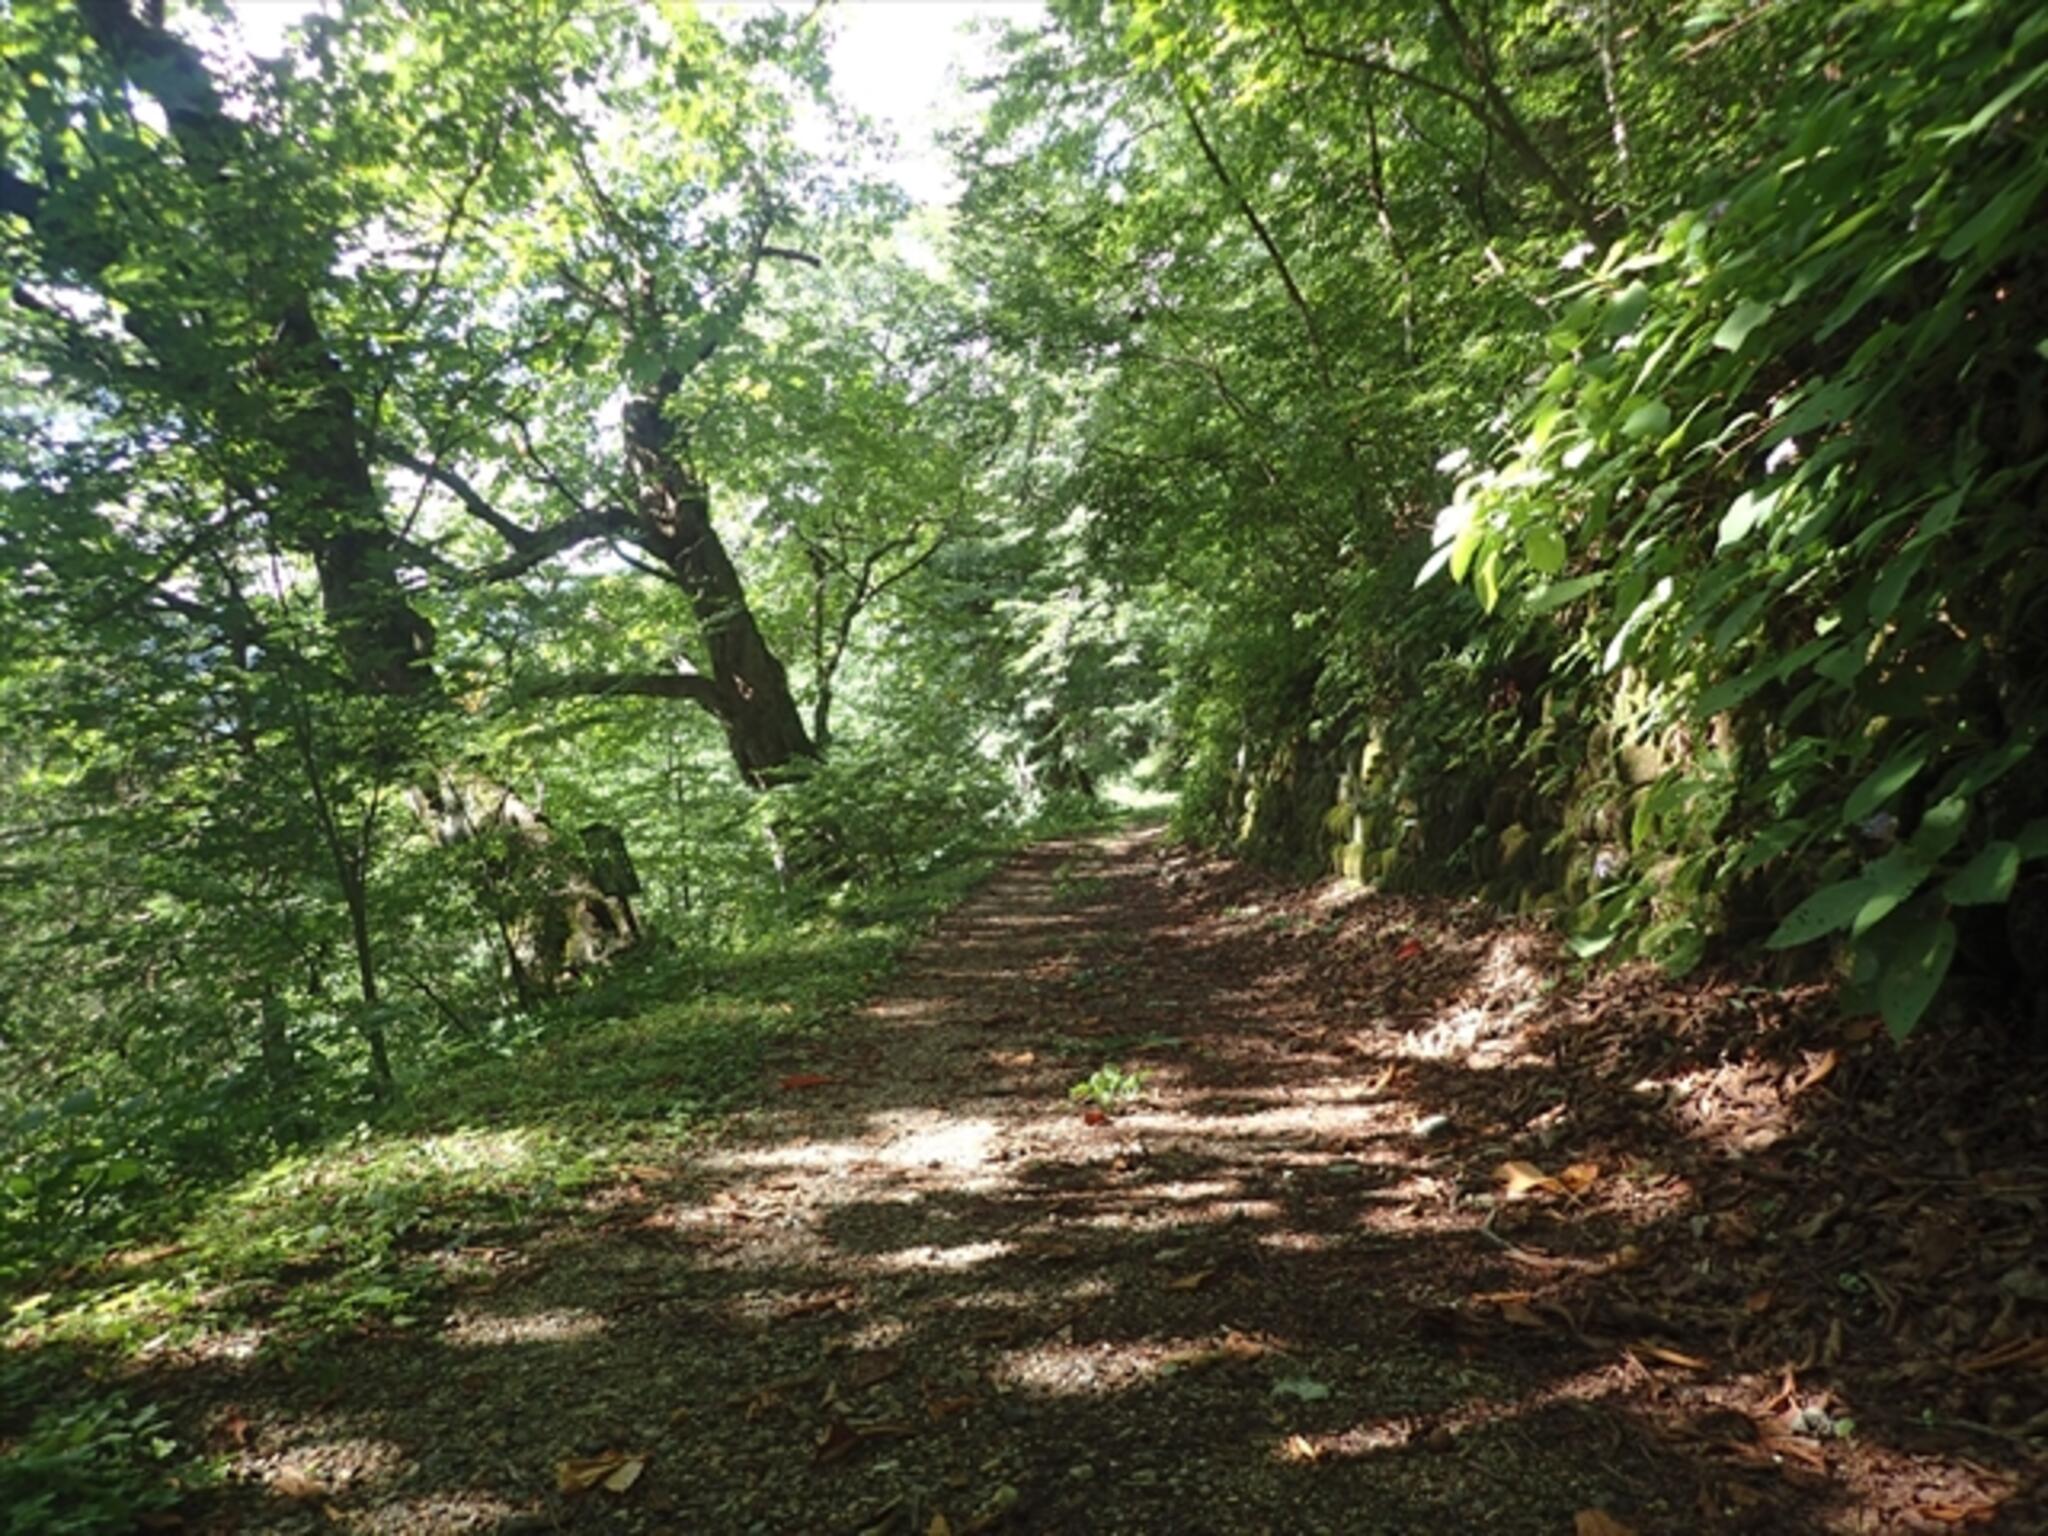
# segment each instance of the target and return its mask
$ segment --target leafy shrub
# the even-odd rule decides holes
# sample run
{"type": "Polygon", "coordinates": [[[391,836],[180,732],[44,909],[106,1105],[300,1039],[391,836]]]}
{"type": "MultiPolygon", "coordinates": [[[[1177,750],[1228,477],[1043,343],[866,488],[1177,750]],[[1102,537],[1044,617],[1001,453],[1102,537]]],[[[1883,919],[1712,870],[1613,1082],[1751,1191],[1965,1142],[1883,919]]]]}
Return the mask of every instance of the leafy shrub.
{"type": "Polygon", "coordinates": [[[954,860],[987,840],[1001,825],[1010,793],[994,765],[970,753],[863,751],[849,742],[795,784],[764,798],[758,811],[787,855],[797,878],[820,878],[830,884],[870,885],[913,878],[954,860]]]}
{"type": "Polygon", "coordinates": [[[1852,1005],[1876,1007],[1899,1034],[1922,1018],[1958,947],[1957,907],[2003,904],[2027,860],[2048,857],[2048,791],[2038,751],[2048,727],[2048,551],[2039,514],[2047,467],[2048,161],[2038,97],[2048,73],[2048,17],[2011,7],[1851,7],[1816,45],[1810,78],[1832,82],[1823,101],[1786,100],[1754,168],[1652,235],[1570,253],[1581,275],[1556,296],[1541,375],[1437,522],[1435,559],[1488,610],[1557,626],[1563,655],[1614,693],[1636,688],[1638,738],[1664,740],[1684,760],[1662,802],[1714,806],[1706,828],[1658,871],[1658,888],[1693,896],[1761,880],[1778,948],[1843,936],[1853,949],[1852,1005]]]}
{"type": "Polygon", "coordinates": [[[156,1407],[132,1404],[119,1393],[77,1400],[39,1412],[26,1433],[0,1453],[0,1503],[6,1536],[110,1536],[135,1530],[139,1517],[173,1508],[187,1488],[209,1476],[208,1469],[184,1456],[156,1407]]]}
{"type": "Polygon", "coordinates": [[[1104,1063],[1091,1076],[1070,1088],[1070,1098],[1077,1102],[1090,1104],[1106,1112],[1113,1111],[1134,1101],[1142,1094],[1147,1073],[1129,1070],[1112,1063],[1104,1063]]]}

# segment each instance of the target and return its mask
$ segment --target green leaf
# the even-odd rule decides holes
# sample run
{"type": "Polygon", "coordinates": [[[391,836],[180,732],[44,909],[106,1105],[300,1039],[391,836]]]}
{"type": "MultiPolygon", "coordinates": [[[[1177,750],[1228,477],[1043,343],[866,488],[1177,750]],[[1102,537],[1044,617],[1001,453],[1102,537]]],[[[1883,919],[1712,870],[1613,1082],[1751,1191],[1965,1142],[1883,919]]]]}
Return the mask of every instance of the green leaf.
{"type": "Polygon", "coordinates": [[[1917,856],[1931,864],[1946,855],[1959,839],[1968,819],[1970,806],[1967,797],[1952,795],[1939,802],[1925,813],[1911,840],[1912,849],[1917,856]]]}
{"type": "Polygon", "coordinates": [[[1862,875],[1821,888],[1792,910],[1766,941],[1766,947],[1773,950],[1798,947],[1849,926],[1876,892],[1872,882],[1862,875]]]}
{"type": "Polygon", "coordinates": [[[1964,123],[1940,130],[1931,136],[1956,141],[1979,133],[2035,86],[2048,78],[2048,61],[2043,61],[1983,106],[1964,123]]]}
{"type": "Polygon", "coordinates": [[[1752,331],[1769,319],[1775,310],[1771,304],[1746,299],[1739,303],[1733,313],[1725,319],[1712,338],[1712,345],[1722,350],[1738,353],[1752,331]]]}
{"type": "Polygon", "coordinates": [[[1843,805],[1842,822],[1852,824],[1865,820],[1914,779],[1924,768],[1928,755],[1924,747],[1901,748],[1856,786],[1843,805]]]}
{"type": "Polygon", "coordinates": [[[1897,849],[1867,866],[1861,877],[1871,894],[1857,912],[1850,929],[1852,937],[1859,938],[1912,896],[1921,886],[1931,871],[1931,865],[1910,847],[1897,849]]]}
{"type": "Polygon", "coordinates": [[[1860,944],[1867,946],[1883,967],[1874,988],[1881,1017],[1896,1040],[1906,1038],[1924,1015],[1946,975],[1954,956],[1957,935],[1953,924],[1937,915],[1938,911],[1917,904],[1865,936],[1860,944]]]}
{"type": "Polygon", "coordinates": [[[2048,817],[2033,819],[2023,828],[2016,840],[2023,862],[2048,857],[2048,817]]]}
{"type": "Polygon", "coordinates": [[[1942,894],[1951,903],[1957,905],[1990,905],[2004,902],[2015,883],[2022,860],[2020,848],[2015,843],[2001,840],[1990,843],[1943,885],[1942,894]]]}
{"type": "Polygon", "coordinates": [[[1720,522],[1716,547],[1717,552],[1739,542],[1759,523],[1768,517],[1777,504],[1780,492],[1772,491],[1759,495],[1745,490],[1737,496],[1720,522]]]}
{"type": "Polygon", "coordinates": [[[1953,262],[2000,238],[2039,202],[2043,182],[2041,176],[2030,176],[2008,186],[1942,244],[1942,260],[1953,262]]]}
{"type": "Polygon", "coordinates": [[[2030,731],[2010,740],[1971,761],[1953,790],[1956,794],[1972,795],[1994,783],[2033,754],[2038,744],[2036,736],[2030,731]]]}
{"type": "Polygon", "coordinates": [[[1457,537],[1452,545],[1448,565],[1452,581],[1462,583],[1474,557],[1484,539],[1485,529],[1478,519],[1474,518],[1457,537]]]}
{"type": "Polygon", "coordinates": [[[1670,408],[1660,401],[1651,400],[1636,405],[1622,422],[1621,433],[1632,440],[1663,435],[1669,429],[1672,418],[1670,408]]]}
{"type": "Polygon", "coordinates": [[[1641,281],[1635,281],[1613,299],[1604,318],[1604,328],[1609,335],[1619,335],[1633,330],[1649,307],[1651,293],[1641,281]]]}
{"type": "Polygon", "coordinates": [[[1530,566],[1540,574],[1553,577],[1563,569],[1567,553],[1563,536],[1554,526],[1547,523],[1537,523],[1524,531],[1524,550],[1530,566]]]}
{"type": "Polygon", "coordinates": [[[1524,597],[1522,605],[1523,612],[1532,617],[1548,613],[1573,601],[1603,584],[1608,578],[1604,571],[1549,583],[1534,590],[1524,597]]]}
{"type": "Polygon", "coordinates": [[[1413,585],[1418,589],[1445,568],[1455,554],[1455,544],[1446,543],[1435,550],[1418,572],[1413,585]]]}
{"type": "Polygon", "coordinates": [[[1498,570],[1499,564],[1499,548],[1490,548],[1480,562],[1474,577],[1474,589],[1484,612],[1491,614],[1497,606],[1500,594],[1498,570]]]}

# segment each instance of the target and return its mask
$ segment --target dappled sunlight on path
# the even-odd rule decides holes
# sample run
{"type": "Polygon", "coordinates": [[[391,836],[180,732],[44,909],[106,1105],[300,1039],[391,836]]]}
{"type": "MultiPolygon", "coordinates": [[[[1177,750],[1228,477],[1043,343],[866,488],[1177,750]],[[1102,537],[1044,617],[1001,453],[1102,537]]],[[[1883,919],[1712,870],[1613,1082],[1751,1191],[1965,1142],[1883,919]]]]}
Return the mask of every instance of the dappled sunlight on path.
{"type": "MultiPolygon", "coordinates": [[[[768,1065],[763,1103],[691,1155],[632,1167],[586,1197],[577,1218],[512,1241],[428,1329],[352,1345],[344,1363],[232,1373],[217,1391],[265,1432],[235,1454],[246,1486],[223,1506],[222,1528],[349,1531],[1092,1532],[1567,1533],[1591,1509],[1645,1532],[1915,1529],[1894,1501],[2014,1494],[1961,1459],[1883,1441],[1768,1440],[1776,1375],[1714,1366],[1728,1340],[1701,1339],[1616,1289],[1655,1251],[1706,1222],[1692,1181],[1599,1142],[1553,1039],[1532,1023],[1558,996],[1538,938],[1465,909],[1278,888],[1140,835],[1045,845],[1017,859],[936,929],[879,997],[832,1032],[768,1065]],[[555,1469],[575,1456],[634,1468],[622,1491],[559,1492],[555,1469]],[[1069,1089],[1107,1063],[1129,1102],[1079,1103],[1069,1089]]],[[[1685,1121],[1650,1097],[1642,1123],[1683,1140],[1685,1121]]]]}

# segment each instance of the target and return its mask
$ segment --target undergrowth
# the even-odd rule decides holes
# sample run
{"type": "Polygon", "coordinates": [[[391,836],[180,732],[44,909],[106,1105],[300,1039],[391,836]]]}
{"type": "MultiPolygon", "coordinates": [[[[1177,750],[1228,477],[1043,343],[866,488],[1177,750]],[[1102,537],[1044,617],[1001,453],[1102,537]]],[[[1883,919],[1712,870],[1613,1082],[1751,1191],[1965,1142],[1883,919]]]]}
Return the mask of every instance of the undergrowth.
{"type": "Polygon", "coordinates": [[[348,1339],[412,1327],[435,1313],[437,1297],[468,1272],[479,1244],[515,1241],[543,1220],[572,1220],[575,1201],[623,1162],[679,1159],[718,1118],[744,1108],[761,1091],[767,1054],[779,1043],[826,1032],[875,987],[934,916],[965,896],[1008,846],[988,849],[904,883],[819,905],[785,932],[715,959],[674,948],[642,957],[600,986],[530,1017],[516,1033],[417,1066],[401,1098],[382,1112],[324,1126],[319,1135],[206,1183],[160,1189],[111,1231],[80,1233],[56,1261],[6,1249],[6,1407],[0,1410],[0,1493],[10,1535],[127,1531],[207,1475],[160,1410],[108,1385],[123,1369],[172,1351],[229,1348],[300,1360],[322,1358],[348,1339]]]}

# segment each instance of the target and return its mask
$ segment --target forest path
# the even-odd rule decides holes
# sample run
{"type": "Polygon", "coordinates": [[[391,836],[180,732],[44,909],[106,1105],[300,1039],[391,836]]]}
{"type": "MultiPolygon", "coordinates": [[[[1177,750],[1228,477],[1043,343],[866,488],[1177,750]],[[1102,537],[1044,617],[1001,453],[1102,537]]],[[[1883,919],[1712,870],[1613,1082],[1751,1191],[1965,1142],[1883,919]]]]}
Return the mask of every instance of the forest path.
{"type": "Polygon", "coordinates": [[[261,1408],[268,1493],[240,1528],[375,1531],[1009,1532],[1570,1533],[1912,1529],[1984,1500],[1983,1466],[1840,1439],[1779,1439],[1785,1419],[1837,1403],[1766,1373],[1713,1368],[1691,1302],[1658,1316],[1624,1283],[1647,1249],[1702,1230],[1677,1174],[1620,1178],[1624,1154],[1586,1145],[1603,1122],[1536,1026],[1556,995],[1552,941],[1463,907],[1283,886],[1138,833],[1042,844],[1008,864],[913,951],[881,997],[804,1053],[773,1064],[766,1105],[689,1158],[627,1169],[572,1219],[505,1247],[489,1280],[466,1286],[432,1338],[365,1341],[341,1376],[283,1385],[261,1408]],[[1072,1100],[1069,1089],[1106,1062],[1145,1076],[1138,1098],[1105,1117],[1072,1100]],[[1532,1155],[1564,1181],[1517,1189],[1502,1163],[1532,1155]],[[311,1468],[323,1497],[293,1501],[276,1468],[311,1468]]]}

